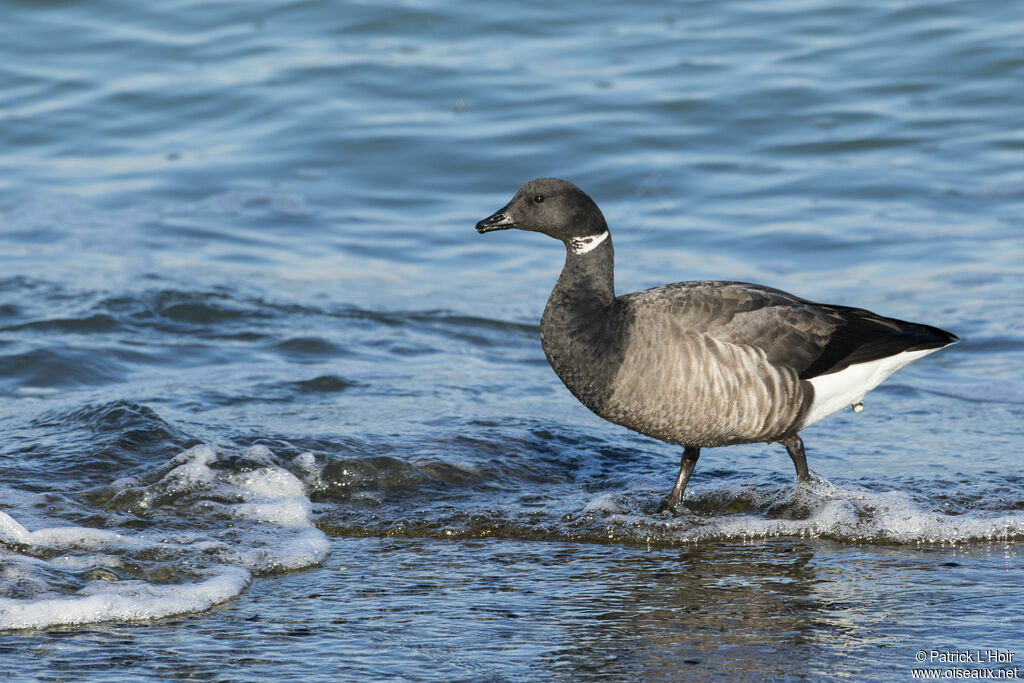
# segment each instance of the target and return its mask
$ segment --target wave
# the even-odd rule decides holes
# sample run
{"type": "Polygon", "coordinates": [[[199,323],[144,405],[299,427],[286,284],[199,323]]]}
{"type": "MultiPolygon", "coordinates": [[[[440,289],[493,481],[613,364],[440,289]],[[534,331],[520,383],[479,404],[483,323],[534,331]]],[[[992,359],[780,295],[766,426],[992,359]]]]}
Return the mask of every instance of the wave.
{"type": "MultiPolygon", "coordinates": [[[[142,476],[124,478],[84,494],[92,506],[102,505],[102,519],[117,530],[80,525],[47,527],[29,530],[8,513],[0,511],[0,555],[4,564],[0,577],[0,630],[23,629],[121,619],[141,620],[203,610],[238,595],[257,575],[303,568],[319,563],[328,555],[328,538],[313,525],[312,506],[302,481],[278,463],[267,447],[255,446],[238,453],[223,453],[209,445],[199,445],[180,453],[158,470],[142,476]]],[[[4,499],[26,509],[37,506],[33,496],[9,490],[4,499]]],[[[311,456],[304,454],[293,459],[299,468],[311,456]]]]}
{"type": "Polygon", "coordinates": [[[461,538],[495,537],[582,543],[615,543],[654,546],[680,546],[708,541],[751,541],[782,537],[822,539],[851,544],[932,545],[1024,541],[1024,514],[1018,501],[989,501],[986,509],[975,502],[956,508],[947,501],[930,501],[902,490],[873,491],[855,484],[837,485],[815,474],[813,482],[795,485],[730,482],[693,487],[684,501],[684,510],[675,515],[656,512],[660,496],[646,482],[589,497],[565,491],[547,491],[505,502],[497,501],[474,508],[463,501],[458,510],[439,505],[432,511],[418,506],[414,517],[403,510],[388,507],[388,496],[367,491],[350,491],[353,506],[328,513],[319,526],[336,535],[461,538]],[[361,515],[356,504],[375,503],[361,515]]]}
{"type": "Polygon", "coordinates": [[[588,505],[585,519],[603,524],[606,537],[632,541],[671,543],[689,543],[712,539],[762,539],[781,536],[828,539],[848,543],[913,544],[940,544],[1024,540],[1024,512],[976,510],[959,514],[952,514],[932,509],[904,491],[875,492],[853,485],[839,486],[816,475],[812,482],[779,489],[761,489],[740,485],[699,492],[690,502],[690,511],[678,517],[659,519],[637,514],[612,496],[601,498],[588,505]]]}
{"type": "MultiPolygon", "coordinates": [[[[752,542],[780,537],[823,539],[842,543],[895,545],[968,544],[1024,541],[1024,515],[1013,480],[986,497],[928,495],[945,487],[889,491],[850,483],[836,484],[818,476],[808,484],[793,485],[780,475],[752,480],[741,475],[725,475],[691,488],[679,515],[655,512],[661,490],[648,478],[618,474],[574,457],[571,464],[523,462],[515,452],[502,459],[455,464],[450,458],[374,454],[381,444],[355,440],[333,456],[305,451],[282,457],[263,445],[232,449],[200,444],[114,481],[63,498],[52,492],[2,491],[7,512],[0,512],[0,630],[31,629],[114,620],[145,620],[204,610],[237,596],[257,577],[314,566],[325,560],[330,548],[329,536],[460,538],[489,538],[672,547],[707,542],[752,542]]],[[[62,423],[78,419],[94,425],[156,419],[139,406],[115,404],[48,416],[62,423]]],[[[280,453],[297,452],[283,443],[280,453]]]]}

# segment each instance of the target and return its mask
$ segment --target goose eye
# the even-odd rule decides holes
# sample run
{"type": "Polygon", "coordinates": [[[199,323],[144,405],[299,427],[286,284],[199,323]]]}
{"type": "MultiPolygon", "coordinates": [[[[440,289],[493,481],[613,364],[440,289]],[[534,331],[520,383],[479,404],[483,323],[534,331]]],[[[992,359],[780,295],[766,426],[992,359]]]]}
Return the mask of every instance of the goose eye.
{"type": "Polygon", "coordinates": [[[533,201],[538,204],[542,203],[544,201],[545,197],[542,195],[537,195],[533,197],[533,201]]]}

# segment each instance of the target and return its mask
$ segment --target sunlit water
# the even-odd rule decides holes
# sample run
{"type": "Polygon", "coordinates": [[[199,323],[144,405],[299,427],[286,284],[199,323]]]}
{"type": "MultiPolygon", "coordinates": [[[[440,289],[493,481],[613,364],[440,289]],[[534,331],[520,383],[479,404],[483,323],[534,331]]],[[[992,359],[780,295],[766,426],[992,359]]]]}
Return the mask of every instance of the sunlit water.
{"type": "Polygon", "coordinates": [[[1024,170],[1024,60],[1020,3],[922,3],[883,7],[826,3],[548,4],[110,3],[24,3],[8,8],[0,53],[0,670],[17,678],[122,680],[133,675],[209,679],[522,679],[612,677],[707,680],[907,677],[918,649],[1024,649],[1021,552],[1024,547],[1024,170]],[[537,321],[561,265],[561,247],[538,234],[477,235],[472,228],[532,176],[569,177],[599,201],[615,233],[619,292],[685,279],[742,279],[954,330],[964,341],[902,371],[866,398],[864,413],[843,412],[804,432],[814,482],[797,488],[784,448],[759,444],[705,452],[678,517],[654,512],[676,475],[678,450],[603,422],[576,403],[545,364],[537,321]]]}

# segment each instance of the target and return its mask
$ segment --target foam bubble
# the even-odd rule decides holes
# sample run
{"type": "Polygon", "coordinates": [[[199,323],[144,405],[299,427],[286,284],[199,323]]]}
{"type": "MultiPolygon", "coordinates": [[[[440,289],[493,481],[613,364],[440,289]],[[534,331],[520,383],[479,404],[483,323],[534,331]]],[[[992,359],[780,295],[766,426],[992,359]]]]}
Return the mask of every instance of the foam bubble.
{"type": "Polygon", "coordinates": [[[232,556],[235,561],[258,572],[295,570],[319,563],[325,558],[329,550],[329,543],[325,535],[317,529],[311,528],[298,533],[276,538],[275,542],[267,543],[241,550],[232,556]]]}
{"type": "Polygon", "coordinates": [[[278,501],[262,501],[235,505],[232,513],[239,517],[274,523],[286,526],[309,526],[312,522],[312,507],[308,499],[301,497],[297,497],[278,501]]]}
{"type": "Polygon", "coordinates": [[[588,503],[585,508],[584,513],[613,513],[619,509],[619,506],[616,495],[609,493],[598,497],[588,503]]]}
{"type": "Polygon", "coordinates": [[[11,517],[6,513],[0,511],[0,542],[5,543],[27,543],[30,535],[27,529],[11,517]]]}
{"type": "Polygon", "coordinates": [[[25,542],[30,545],[40,547],[88,550],[130,549],[144,549],[152,547],[156,542],[146,538],[133,536],[107,530],[82,527],[58,527],[38,530],[30,532],[25,542]]]}

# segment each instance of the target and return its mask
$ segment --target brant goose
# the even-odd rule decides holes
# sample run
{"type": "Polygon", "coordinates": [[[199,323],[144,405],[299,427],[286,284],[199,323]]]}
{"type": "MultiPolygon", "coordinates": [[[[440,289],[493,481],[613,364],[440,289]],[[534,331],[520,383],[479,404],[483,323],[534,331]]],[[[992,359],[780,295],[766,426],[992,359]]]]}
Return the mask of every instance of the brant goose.
{"type": "Polygon", "coordinates": [[[862,397],[899,368],[959,340],[955,335],[931,326],[887,318],[860,308],[814,303],[770,287],[740,282],[681,282],[616,297],[614,290],[612,241],[604,218],[595,201],[570,182],[544,177],[527,182],[507,205],[476,225],[478,233],[513,228],[544,233],[565,243],[567,260],[547,303],[541,320],[541,341],[548,362],[572,394],[599,417],[657,439],[684,447],[675,485],[658,510],[676,512],[702,448],[759,442],[777,442],[786,447],[800,481],[810,480],[800,430],[849,405],[860,411],[862,397]]]}

